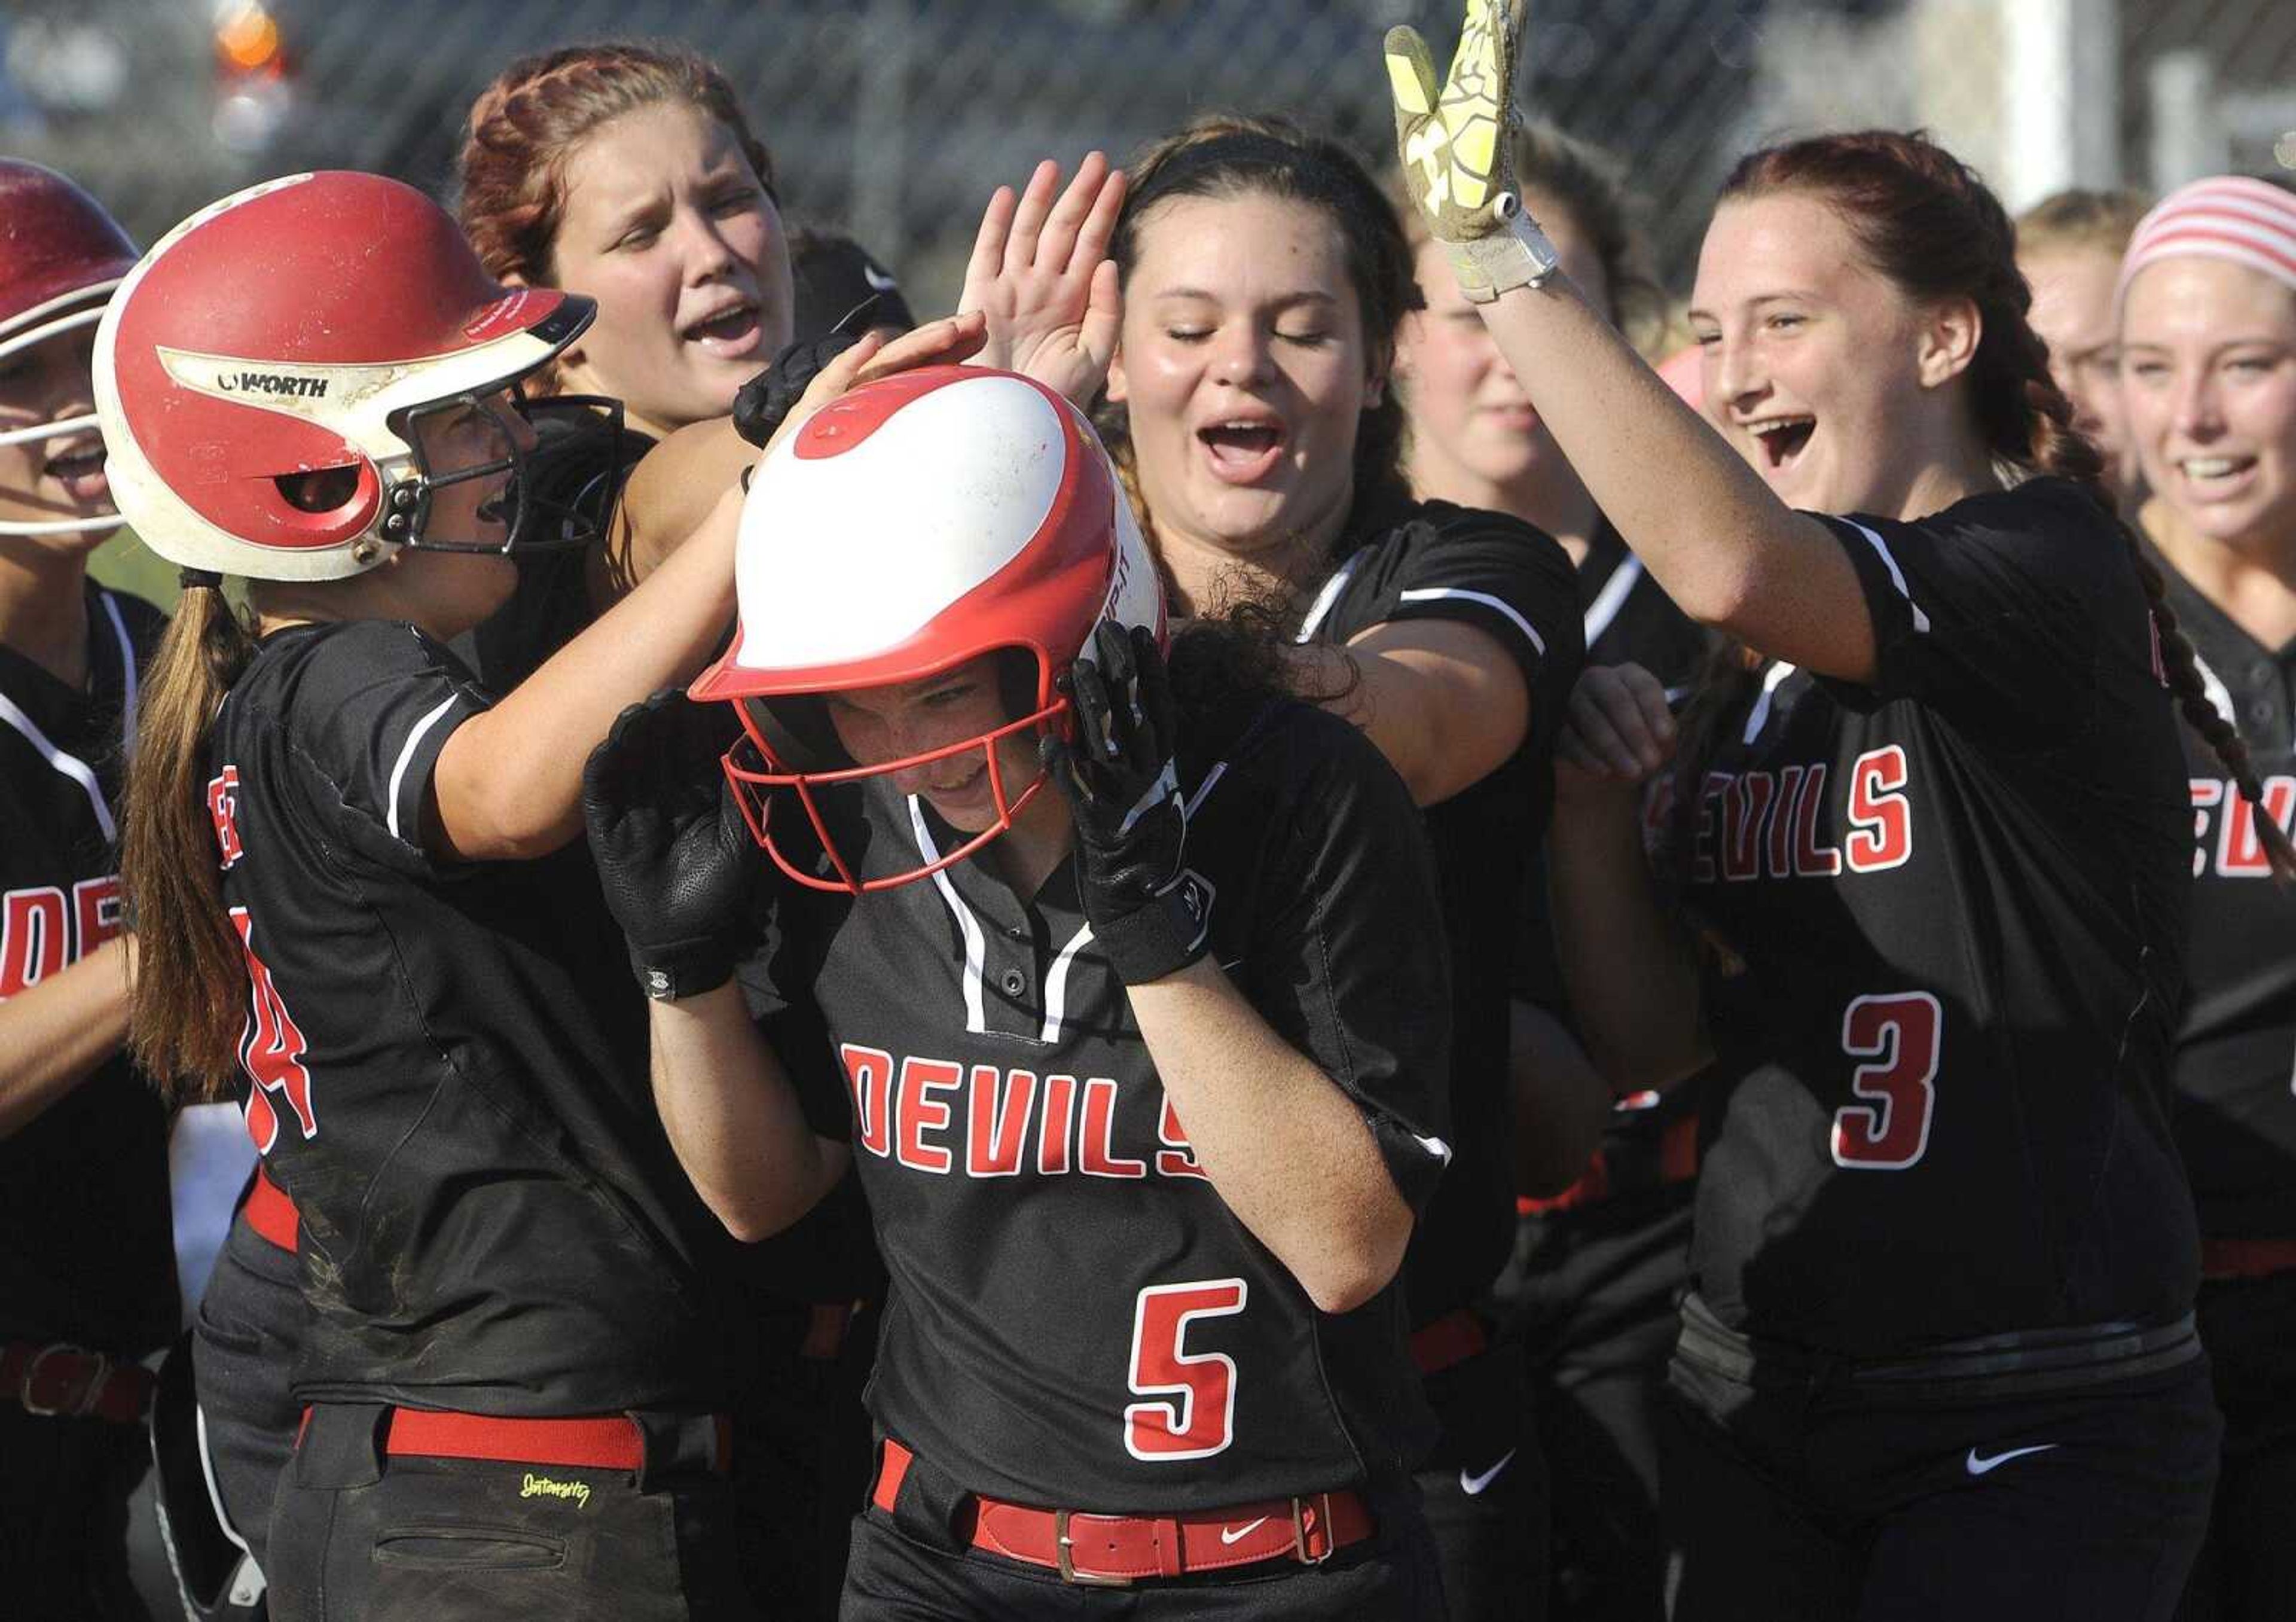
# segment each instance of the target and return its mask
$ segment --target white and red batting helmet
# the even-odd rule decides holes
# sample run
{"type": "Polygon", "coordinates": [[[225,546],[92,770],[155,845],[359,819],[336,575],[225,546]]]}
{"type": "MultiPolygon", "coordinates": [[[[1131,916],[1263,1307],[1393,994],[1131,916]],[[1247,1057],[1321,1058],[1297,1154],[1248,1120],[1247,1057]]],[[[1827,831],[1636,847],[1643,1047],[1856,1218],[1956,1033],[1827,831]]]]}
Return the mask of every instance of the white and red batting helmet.
{"type": "Polygon", "coordinates": [[[854,390],[816,414],[773,449],[755,475],[743,508],[735,568],[740,621],[733,647],[688,690],[692,699],[734,701],[746,734],[726,756],[726,770],[759,842],[791,878],[816,888],[859,893],[920,879],[969,855],[1002,832],[1045,784],[1042,771],[1017,791],[1004,780],[995,745],[1008,736],[1065,733],[1069,706],[1063,679],[1104,618],[1167,637],[1161,582],[1106,453],[1086,421],[1060,395],[1027,377],[979,367],[943,366],[910,372],[854,390]],[[994,652],[1025,653],[1033,663],[1033,700],[998,729],[916,756],[870,765],[806,770],[787,756],[791,728],[772,702],[922,680],[994,652]],[[983,753],[998,814],[991,827],[909,871],[863,880],[837,846],[818,792],[973,751],[983,753]],[[772,821],[774,790],[800,804],[833,877],[786,851],[772,821]]]}
{"type": "Polygon", "coordinates": [[[591,301],[553,290],[504,289],[487,276],[451,217],[416,189],[374,175],[322,171],[263,183],[210,205],[177,226],[127,275],[98,329],[94,380],[115,500],[147,545],[177,564],[263,580],[325,580],[361,573],[402,547],[494,552],[576,538],[529,536],[522,493],[529,433],[490,403],[555,356],[595,315],[591,301]],[[430,532],[431,496],[446,484],[509,472],[501,539],[459,539],[430,532]],[[490,416],[488,451],[450,469],[429,462],[423,426],[463,411],[490,416]]]}
{"type": "MultiPolygon", "coordinates": [[[[124,231],[93,198],[67,177],[34,163],[0,158],[0,360],[99,321],[106,301],[135,264],[137,251],[124,231]]],[[[0,433],[0,445],[35,442],[90,432],[99,426],[95,416],[86,415],[23,425],[0,433]]],[[[124,522],[118,516],[0,523],[0,536],[99,531],[124,522]]]]}

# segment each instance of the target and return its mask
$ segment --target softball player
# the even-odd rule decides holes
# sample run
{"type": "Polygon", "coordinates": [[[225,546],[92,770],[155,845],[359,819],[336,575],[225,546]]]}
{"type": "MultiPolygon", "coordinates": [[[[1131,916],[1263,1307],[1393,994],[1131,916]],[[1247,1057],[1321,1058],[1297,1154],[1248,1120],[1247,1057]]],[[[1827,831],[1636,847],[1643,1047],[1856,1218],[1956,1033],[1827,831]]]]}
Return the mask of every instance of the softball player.
{"type": "MultiPolygon", "coordinates": [[[[98,335],[97,397],[118,498],[148,543],[188,570],[184,599],[145,690],[126,865],[140,921],[135,1042],[170,1074],[246,1074],[249,1129],[294,1210],[308,1322],[294,1386],[309,1410],[272,1513],[270,1607],[277,1617],[485,1615],[607,1604],[619,1616],[716,1614],[742,1603],[731,1559],[711,1295],[700,1274],[708,1223],[640,1095],[642,1021],[620,1020],[580,902],[574,786],[580,755],[628,697],[700,663],[731,611],[732,502],[641,589],[496,706],[442,644],[497,607],[515,582],[507,554],[532,538],[534,440],[512,390],[589,325],[587,300],[491,283],[445,213],[398,184],[328,173],[268,183],[212,206],[172,232],[130,275],[98,335]],[[215,588],[223,570],[249,578],[258,636],[250,642],[215,588]]],[[[545,539],[576,545],[583,530],[545,525],[545,539]]]]}
{"type": "Polygon", "coordinates": [[[1507,1068],[1510,963],[1521,873],[1546,819],[1551,745],[1581,649],[1579,615],[1568,558],[1554,542],[1513,517],[1412,499],[1401,470],[1402,413],[1389,380],[1398,326],[1418,301],[1407,243],[1390,203],[1347,149],[1278,120],[1210,118],[1155,145],[1132,166],[1131,190],[1112,246],[1123,301],[1121,342],[1108,378],[1109,428],[1178,606],[1197,613],[1240,598],[1272,605],[1294,633],[1293,687],[1363,727],[1424,807],[1453,972],[1451,1100],[1458,1156],[1418,1229],[1405,1269],[1415,1354],[1443,1429],[1421,1478],[1455,1615],[1503,1615],[1544,1582],[1539,1540],[1525,1526],[1543,1496],[1519,1353],[1496,1346],[1481,1298],[1509,1257],[1514,1223],[1507,1068]]]}
{"type": "Polygon", "coordinates": [[[2296,1489],[2296,1363],[2288,1348],[2296,1310],[2296,1114],[2289,1074],[2296,1045],[2296,923],[2256,835],[2259,814],[2285,827],[2296,793],[2296,732],[2292,732],[2290,661],[2296,631],[2296,595],[2284,582],[2284,560],[2296,556],[2296,196],[2259,181],[2218,177],[2173,193],[2136,227],[2120,276],[2120,420],[2152,495],[2141,519],[2166,569],[2168,599],[2196,648],[2211,703],[2243,729],[2267,790],[2259,813],[2208,750],[2186,748],[2194,831],[2191,988],[2175,1050],[2171,1123],[2197,1198],[2202,1277],[2197,1311],[2227,1430],[2210,1531],[2180,1615],[2189,1618],[2262,1618],[2296,1610],[2296,1554],[2281,1534],[2281,1511],[2296,1489]]]}
{"type": "Polygon", "coordinates": [[[93,417],[89,328],[136,255],[119,226],[70,179],[33,164],[4,159],[0,167],[0,1591],[9,1615],[44,1619],[142,1616],[127,1578],[127,1497],[146,1465],[142,1427],[152,1377],[138,1362],[174,1335],[178,1310],[168,1200],[166,1108],[125,1054],[127,949],[121,940],[116,831],[124,736],[132,732],[145,661],[163,621],[149,605],[88,580],[86,557],[117,524],[93,417]]]}
{"type": "Polygon", "coordinates": [[[1655,680],[1592,674],[1573,703],[1573,755],[1588,765],[1554,834],[1562,960],[1594,1052],[1613,1081],[1638,1086],[1685,1075],[1718,1050],[1737,1081],[1710,1102],[1689,1297],[1673,1380],[1692,1410],[1691,1444],[1665,1484],[1678,1550],[1677,1617],[2168,1616],[2201,1536],[2219,1426],[2191,1317],[2198,1236],[2161,1107],[2189,886],[2190,826],[2173,703],[2211,735],[2247,795],[2257,787],[2234,735],[2207,705],[2153,575],[2119,524],[2030,329],[2006,215],[1964,167],[1922,138],[1876,133],[1818,138],[1752,154],[1735,170],[1706,240],[1692,317],[1707,351],[1706,412],[1742,453],[1734,457],[1581,301],[1512,197],[1501,149],[1477,134],[1505,108],[1513,46],[1499,7],[1476,4],[1447,87],[1408,29],[1389,37],[1399,136],[1417,199],[1517,375],[1594,495],[1677,604],[1765,655],[1690,720],[1677,794],[1685,900],[1714,952],[1705,975],[1652,893],[1630,781],[1657,766],[1672,729],[1655,680]]]}
{"type": "Polygon", "coordinates": [[[1439,1593],[1405,1475],[1426,1421],[1413,1388],[1396,1272],[1414,1218],[1446,1162],[1442,955],[1393,943],[1438,938],[1432,880],[1404,788],[1349,728],[1277,696],[1275,643],[1214,626],[1179,638],[1166,681],[1158,578],[1091,431],[1054,392],[1010,374],[950,369],[864,389],[812,418],[762,465],[744,515],[736,644],[692,692],[735,704],[745,733],[714,782],[684,703],[667,697],[627,717],[589,768],[590,838],[654,1006],[657,1099],[695,1184],[737,1235],[773,1231],[858,1164],[894,1283],[870,1397],[884,1445],[848,1574],[845,1616],[1439,1616],[1439,1593]],[[770,948],[750,971],[758,1023],[728,977],[758,915],[771,917],[770,948]]]}

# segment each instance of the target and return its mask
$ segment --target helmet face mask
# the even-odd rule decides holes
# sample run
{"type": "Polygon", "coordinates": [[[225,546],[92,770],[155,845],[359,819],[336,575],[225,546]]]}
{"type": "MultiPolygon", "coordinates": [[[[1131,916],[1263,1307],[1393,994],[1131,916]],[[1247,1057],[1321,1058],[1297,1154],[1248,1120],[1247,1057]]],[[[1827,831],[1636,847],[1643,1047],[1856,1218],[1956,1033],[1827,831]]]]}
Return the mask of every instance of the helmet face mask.
{"type": "MultiPolygon", "coordinates": [[[[931,748],[866,764],[852,763],[824,710],[816,724],[792,723],[790,704],[771,707],[757,699],[734,701],[743,731],[722,758],[723,769],[750,832],[784,877],[809,888],[856,895],[893,888],[929,877],[974,854],[1007,830],[1045,787],[1047,778],[1037,765],[1016,793],[999,747],[1008,739],[1037,737],[1065,732],[1070,704],[1039,659],[1031,661],[1038,673],[1035,702],[1001,706],[1024,712],[994,728],[931,748]],[[930,857],[921,865],[890,876],[862,879],[849,862],[831,823],[842,819],[840,801],[867,791],[873,781],[971,754],[980,755],[994,814],[986,828],[966,831],[956,847],[930,857]],[[831,735],[827,748],[816,736],[824,729],[831,735]]],[[[1000,696],[1013,685],[1004,655],[1027,656],[1029,649],[999,650],[1000,696]]]]}

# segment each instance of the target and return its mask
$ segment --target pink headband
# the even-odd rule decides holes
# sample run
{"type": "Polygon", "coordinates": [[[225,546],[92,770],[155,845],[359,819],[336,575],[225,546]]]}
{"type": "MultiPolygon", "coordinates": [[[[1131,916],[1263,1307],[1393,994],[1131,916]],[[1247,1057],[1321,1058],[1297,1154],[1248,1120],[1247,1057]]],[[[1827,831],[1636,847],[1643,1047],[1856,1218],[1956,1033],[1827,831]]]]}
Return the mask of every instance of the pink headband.
{"type": "Polygon", "coordinates": [[[2144,217],[2133,233],[2120,270],[2116,297],[2123,297],[2137,274],[2153,262],[2179,256],[2201,256],[2229,260],[2265,274],[2296,290],[2296,196],[2266,182],[2241,177],[2214,177],[2192,183],[2171,193],[2144,217]]]}

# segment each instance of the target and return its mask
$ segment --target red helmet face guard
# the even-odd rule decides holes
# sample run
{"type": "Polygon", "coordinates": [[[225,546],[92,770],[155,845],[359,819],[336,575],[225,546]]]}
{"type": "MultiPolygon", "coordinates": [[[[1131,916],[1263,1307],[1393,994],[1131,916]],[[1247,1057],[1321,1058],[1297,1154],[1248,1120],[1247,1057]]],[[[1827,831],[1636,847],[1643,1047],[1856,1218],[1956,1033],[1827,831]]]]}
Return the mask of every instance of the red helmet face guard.
{"type": "Polygon", "coordinates": [[[784,760],[752,709],[752,700],[733,700],[744,733],[722,757],[723,768],[750,831],[785,877],[813,890],[856,895],[888,890],[927,878],[974,854],[1005,831],[1046,785],[1042,767],[1017,795],[1010,791],[997,749],[1002,740],[1028,732],[1064,729],[1070,702],[1054,687],[1040,658],[1037,702],[1030,712],[989,730],[932,750],[874,764],[815,770],[799,770],[784,760]],[[990,826],[967,838],[952,851],[930,855],[917,865],[894,874],[863,879],[841,849],[819,795],[823,790],[861,791],[870,780],[975,752],[982,756],[996,815],[990,826]],[[785,851],[773,816],[777,790],[785,807],[792,799],[803,811],[809,831],[835,876],[824,877],[785,851]]]}

